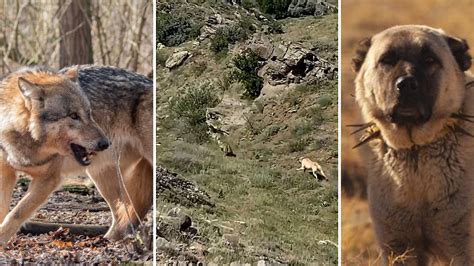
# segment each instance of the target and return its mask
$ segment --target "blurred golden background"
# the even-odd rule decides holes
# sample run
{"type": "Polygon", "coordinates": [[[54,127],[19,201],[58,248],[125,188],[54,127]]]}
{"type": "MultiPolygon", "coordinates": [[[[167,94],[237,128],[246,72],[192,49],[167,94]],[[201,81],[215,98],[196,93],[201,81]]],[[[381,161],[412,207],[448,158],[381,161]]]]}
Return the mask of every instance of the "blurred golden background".
{"type": "Polygon", "coordinates": [[[418,1],[404,0],[391,1],[379,0],[343,0],[341,7],[341,38],[342,80],[341,84],[342,94],[341,102],[342,136],[342,232],[342,265],[380,265],[380,254],[375,241],[367,206],[365,186],[366,176],[366,167],[363,154],[369,150],[352,150],[357,138],[349,135],[352,130],[345,125],[363,122],[362,121],[358,107],[355,102],[353,81],[355,76],[350,67],[352,57],[359,41],[365,37],[369,37],[391,26],[403,24],[422,24],[444,29],[448,34],[466,39],[471,47],[471,55],[474,54],[472,47],[474,47],[474,0],[461,0],[457,1],[441,0],[422,0],[418,1]]]}

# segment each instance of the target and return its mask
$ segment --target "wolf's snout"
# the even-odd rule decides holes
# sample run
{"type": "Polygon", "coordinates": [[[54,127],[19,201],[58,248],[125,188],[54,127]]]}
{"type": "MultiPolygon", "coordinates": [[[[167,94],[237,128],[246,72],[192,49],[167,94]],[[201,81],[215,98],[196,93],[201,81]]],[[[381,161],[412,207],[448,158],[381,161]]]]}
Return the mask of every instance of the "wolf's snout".
{"type": "Polygon", "coordinates": [[[102,138],[97,144],[96,149],[97,151],[101,151],[105,150],[109,147],[111,143],[110,142],[107,138],[102,138]]]}
{"type": "Polygon", "coordinates": [[[403,77],[399,77],[396,81],[396,87],[399,91],[401,95],[411,95],[417,91],[418,89],[417,81],[416,81],[415,77],[411,76],[401,76],[403,77]]]}

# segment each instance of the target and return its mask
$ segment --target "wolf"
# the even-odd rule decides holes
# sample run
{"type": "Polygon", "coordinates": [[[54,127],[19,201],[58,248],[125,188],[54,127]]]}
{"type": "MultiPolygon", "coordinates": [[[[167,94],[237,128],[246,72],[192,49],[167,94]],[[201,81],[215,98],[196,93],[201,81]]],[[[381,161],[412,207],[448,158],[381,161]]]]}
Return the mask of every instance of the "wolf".
{"type": "Polygon", "coordinates": [[[392,263],[403,265],[424,265],[439,261],[444,265],[473,265],[472,237],[472,227],[474,164],[474,141],[473,137],[474,89],[471,85],[471,76],[466,71],[472,66],[467,41],[449,35],[442,30],[420,25],[402,25],[387,29],[361,42],[352,63],[357,75],[355,80],[356,100],[362,111],[366,124],[361,124],[357,131],[366,131],[360,143],[370,142],[373,158],[368,159],[368,199],[376,236],[382,250],[385,264],[395,257],[406,258],[392,263]]]}
{"type": "Polygon", "coordinates": [[[152,205],[153,191],[153,140],[152,136],[153,106],[153,82],[144,76],[114,67],[89,65],[75,66],[56,71],[40,67],[26,68],[10,74],[0,82],[0,246],[5,245],[27,219],[44,203],[65,177],[86,174],[90,177],[110,208],[112,215],[112,223],[105,237],[115,241],[123,238],[145,215],[152,205]],[[9,207],[17,173],[24,173],[30,176],[32,180],[27,193],[10,212],[9,207]]]}
{"type": "Polygon", "coordinates": [[[296,170],[303,170],[305,173],[306,169],[310,169],[311,170],[314,177],[319,181],[323,180],[328,181],[327,175],[324,172],[321,166],[316,162],[314,162],[308,158],[302,157],[300,157],[298,161],[301,163],[301,167],[296,170]]]}

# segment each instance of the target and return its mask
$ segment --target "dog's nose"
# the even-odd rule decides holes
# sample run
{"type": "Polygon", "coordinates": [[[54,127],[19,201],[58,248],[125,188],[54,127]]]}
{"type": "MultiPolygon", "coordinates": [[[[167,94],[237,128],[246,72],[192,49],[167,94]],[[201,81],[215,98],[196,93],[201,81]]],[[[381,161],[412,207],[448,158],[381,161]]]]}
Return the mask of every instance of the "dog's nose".
{"type": "Polygon", "coordinates": [[[396,81],[396,88],[401,92],[399,93],[404,94],[408,93],[408,94],[412,93],[418,89],[418,87],[416,79],[412,76],[401,76],[403,77],[399,77],[396,81]]]}
{"type": "Polygon", "coordinates": [[[111,144],[109,140],[105,138],[103,138],[98,142],[97,146],[97,150],[100,151],[102,151],[108,148],[110,145],[111,144]]]}

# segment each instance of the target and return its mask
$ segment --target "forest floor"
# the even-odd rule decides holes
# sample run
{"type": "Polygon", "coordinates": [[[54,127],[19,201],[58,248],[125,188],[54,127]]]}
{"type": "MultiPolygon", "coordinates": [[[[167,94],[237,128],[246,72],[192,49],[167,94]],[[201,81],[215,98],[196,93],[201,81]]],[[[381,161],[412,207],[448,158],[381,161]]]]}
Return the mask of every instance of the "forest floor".
{"type": "MultiPolygon", "coordinates": [[[[145,261],[153,260],[152,251],[152,219],[151,211],[139,229],[141,237],[128,237],[124,240],[116,242],[111,242],[101,236],[88,236],[77,234],[72,234],[68,228],[61,227],[56,231],[43,234],[20,233],[13,237],[7,245],[0,252],[0,264],[75,264],[79,263],[94,264],[98,263],[115,264],[124,262],[141,264],[145,261]]],[[[106,203],[94,187],[75,185],[66,186],[52,194],[47,203],[31,217],[31,222],[91,225],[108,226],[111,221],[110,211],[106,203]]],[[[25,195],[29,183],[21,180],[15,189],[13,195],[12,207],[25,195]]]]}

